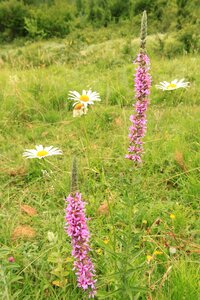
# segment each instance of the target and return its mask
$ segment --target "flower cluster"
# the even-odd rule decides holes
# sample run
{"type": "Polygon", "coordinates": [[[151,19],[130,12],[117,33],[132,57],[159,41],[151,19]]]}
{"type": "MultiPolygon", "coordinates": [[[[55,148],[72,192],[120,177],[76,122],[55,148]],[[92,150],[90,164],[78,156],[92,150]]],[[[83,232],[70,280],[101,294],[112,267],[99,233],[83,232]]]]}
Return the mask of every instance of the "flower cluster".
{"type": "Polygon", "coordinates": [[[96,293],[95,284],[96,280],[94,279],[95,275],[94,267],[92,263],[88,254],[90,250],[89,245],[89,239],[90,235],[88,230],[86,221],[87,219],[85,215],[85,202],[82,201],[81,193],[76,192],[75,195],[70,194],[66,200],[68,203],[66,210],[66,224],[65,228],[68,234],[71,238],[72,248],[72,255],[75,259],[74,264],[74,268],[76,271],[78,286],[84,289],[84,290],[89,289],[89,297],[93,297],[96,293]]]}
{"type": "Polygon", "coordinates": [[[136,113],[130,116],[130,120],[132,124],[129,129],[130,133],[129,134],[130,145],[128,149],[129,153],[125,157],[138,163],[142,162],[141,157],[142,153],[144,152],[142,138],[144,137],[146,130],[146,124],[147,122],[146,117],[146,113],[147,107],[149,102],[148,97],[150,93],[151,79],[149,72],[150,66],[150,62],[148,57],[144,52],[140,52],[134,62],[139,64],[139,65],[136,71],[135,78],[135,92],[136,92],[135,96],[137,100],[135,106],[134,104],[136,113]]]}

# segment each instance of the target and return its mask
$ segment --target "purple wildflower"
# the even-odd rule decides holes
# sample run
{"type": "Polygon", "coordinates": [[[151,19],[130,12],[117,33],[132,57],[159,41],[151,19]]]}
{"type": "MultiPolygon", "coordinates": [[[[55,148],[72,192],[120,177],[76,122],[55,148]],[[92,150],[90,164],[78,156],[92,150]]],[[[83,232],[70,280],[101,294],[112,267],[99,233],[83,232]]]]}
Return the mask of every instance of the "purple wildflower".
{"type": "Polygon", "coordinates": [[[142,21],[141,32],[141,46],[142,48],[135,61],[138,65],[135,76],[135,96],[137,100],[135,105],[133,105],[135,108],[135,114],[130,116],[130,120],[132,124],[129,128],[129,134],[128,136],[130,141],[130,145],[128,149],[129,154],[126,155],[125,158],[135,161],[137,165],[137,163],[141,163],[142,161],[141,157],[144,152],[143,146],[143,142],[142,140],[145,135],[147,126],[146,127],[147,122],[146,117],[146,112],[149,102],[148,97],[150,93],[151,81],[151,77],[149,73],[150,66],[150,62],[149,58],[145,52],[144,47],[145,49],[146,33],[146,12],[144,12],[142,21]]]}
{"type": "Polygon", "coordinates": [[[76,192],[77,193],[70,194],[67,198],[68,205],[66,209],[66,224],[65,228],[68,234],[71,238],[72,250],[72,255],[75,259],[74,264],[74,270],[76,271],[78,286],[85,290],[89,289],[89,298],[94,296],[96,293],[95,282],[96,282],[95,278],[94,280],[95,274],[94,266],[88,254],[90,250],[89,245],[89,240],[90,236],[86,221],[87,221],[85,214],[85,205],[86,203],[82,201],[82,197],[80,193],[76,192]]]}
{"type": "Polygon", "coordinates": [[[9,256],[11,257],[8,257],[8,262],[13,263],[15,262],[15,258],[13,256],[9,256]]]}

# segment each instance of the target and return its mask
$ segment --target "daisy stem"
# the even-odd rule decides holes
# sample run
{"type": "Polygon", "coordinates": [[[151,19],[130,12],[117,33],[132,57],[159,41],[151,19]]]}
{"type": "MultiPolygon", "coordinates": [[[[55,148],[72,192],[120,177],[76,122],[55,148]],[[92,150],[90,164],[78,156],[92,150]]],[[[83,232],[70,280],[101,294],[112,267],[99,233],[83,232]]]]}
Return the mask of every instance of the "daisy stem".
{"type": "Polygon", "coordinates": [[[86,150],[87,154],[86,152],[88,164],[88,168],[90,168],[89,155],[89,149],[90,145],[88,136],[86,127],[86,123],[84,122],[86,122],[85,117],[83,117],[84,121],[83,119],[83,128],[86,141],[87,145],[86,150]]]}
{"type": "Polygon", "coordinates": [[[44,157],[42,160],[42,162],[44,166],[47,171],[51,171],[51,170],[48,165],[46,160],[45,159],[44,157]]]}
{"type": "Polygon", "coordinates": [[[46,160],[45,165],[46,166],[47,166],[46,162],[49,162],[47,163],[54,167],[54,169],[55,169],[60,172],[62,171],[63,173],[63,169],[58,168],[57,166],[47,159],[45,159],[44,158],[44,162],[46,160]]]}

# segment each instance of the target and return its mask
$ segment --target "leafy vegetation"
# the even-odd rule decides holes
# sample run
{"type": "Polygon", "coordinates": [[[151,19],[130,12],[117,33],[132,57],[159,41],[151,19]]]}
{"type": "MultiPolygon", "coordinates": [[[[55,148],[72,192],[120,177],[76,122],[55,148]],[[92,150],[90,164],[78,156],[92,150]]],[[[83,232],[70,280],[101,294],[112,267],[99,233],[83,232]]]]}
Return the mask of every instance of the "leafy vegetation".
{"type": "MultiPolygon", "coordinates": [[[[190,0],[171,0],[173,1],[159,0],[148,1],[140,0],[79,0],[73,1],[69,0],[65,1],[61,0],[57,1],[42,1],[34,0],[32,1],[4,0],[0,2],[0,39],[3,41],[11,41],[16,38],[23,37],[34,40],[55,37],[63,38],[70,33],[76,31],[81,36],[91,28],[105,28],[114,26],[116,31],[120,29],[122,24],[128,27],[126,34],[131,34],[138,37],[140,26],[140,15],[145,8],[148,12],[149,28],[149,33],[154,34],[158,32],[163,33],[174,32],[177,41],[175,53],[179,53],[181,48],[188,52],[199,51],[199,10],[198,0],[188,1],[190,0]]],[[[167,49],[172,46],[167,41],[167,49]]]]}

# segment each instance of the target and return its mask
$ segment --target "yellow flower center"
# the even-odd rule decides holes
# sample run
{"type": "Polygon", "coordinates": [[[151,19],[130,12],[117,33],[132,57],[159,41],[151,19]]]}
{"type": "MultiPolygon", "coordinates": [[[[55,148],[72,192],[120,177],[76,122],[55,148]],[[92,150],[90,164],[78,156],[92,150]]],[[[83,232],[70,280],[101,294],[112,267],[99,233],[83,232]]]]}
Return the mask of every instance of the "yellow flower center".
{"type": "Polygon", "coordinates": [[[80,98],[81,101],[88,102],[89,101],[89,97],[86,95],[81,95],[80,98]]]}
{"type": "Polygon", "coordinates": [[[79,103],[75,105],[74,108],[76,110],[80,110],[84,105],[81,103],[79,103]]]}
{"type": "Polygon", "coordinates": [[[39,151],[37,153],[38,158],[39,157],[45,156],[49,153],[47,151],[43,150],[39,151]]]}
{"type": "Polygon", "coordinates": [[[174,88],[178,87],[177,86],[176,84],[170,83],[167,87],[167,89],[174,88]]]}

